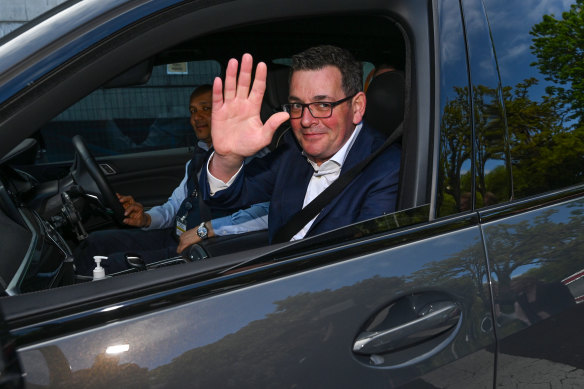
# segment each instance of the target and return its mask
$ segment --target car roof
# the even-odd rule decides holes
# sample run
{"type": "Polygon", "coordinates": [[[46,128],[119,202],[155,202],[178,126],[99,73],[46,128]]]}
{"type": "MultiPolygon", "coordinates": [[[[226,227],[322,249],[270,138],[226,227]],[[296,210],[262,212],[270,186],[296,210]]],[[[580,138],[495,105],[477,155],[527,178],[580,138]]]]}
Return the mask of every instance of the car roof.
{"type": "Polygon", "coordinates": [[[0,40],[0,75],[0,104],[7,100],[26,86],[32,83],[84,49],[104,38],[107,29],[99,28],[105,24],[116,22],[118,30],[124,24],[129,24],[152,11],[152,7],[141,12],[130,12],[139,11],[139,7],[147,3],[154,3],[161,9],[179,0],[166,0],[153,2],[149,0],[70,0],[43,14],[8,34],[0,40]]]}

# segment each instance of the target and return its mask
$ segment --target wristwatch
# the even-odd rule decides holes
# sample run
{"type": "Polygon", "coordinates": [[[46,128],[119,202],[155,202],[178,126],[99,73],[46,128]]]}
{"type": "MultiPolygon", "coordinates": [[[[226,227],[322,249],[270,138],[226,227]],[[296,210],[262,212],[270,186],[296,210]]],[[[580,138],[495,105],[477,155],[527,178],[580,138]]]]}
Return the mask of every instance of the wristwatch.
{"type": "Polygon", "coordinates": [[[208,230],[206,226],[205,227],[205,222],[203,222],[198,226],[197,231],[197,235],[203,240],[207,239],[208,237],[208,230]]]}

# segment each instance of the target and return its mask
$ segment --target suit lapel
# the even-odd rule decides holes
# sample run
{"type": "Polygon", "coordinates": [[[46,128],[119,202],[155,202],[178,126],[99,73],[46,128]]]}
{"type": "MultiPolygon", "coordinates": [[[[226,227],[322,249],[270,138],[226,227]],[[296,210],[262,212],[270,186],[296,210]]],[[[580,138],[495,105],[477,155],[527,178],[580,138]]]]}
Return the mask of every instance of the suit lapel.
{"type": "Polygon", "coordinates": [[[311,165],[306,160],[305,156],[301,155],[298,161],[290,161],[294,169],[283,169],[287,172],[287,177],[284,177],[285,189],[283,193],[285,197],[282,203],[282,218],[283,224],[295,214],[301,210],[303,205],[308,185],[314,171],[311,165]],[[292,185],[288,184],[290,183],[295,183],[292,185]]]}
{"type": "MultiPolygon", "coordinates": [[[[367,127],[363,126],[357,138],[349,151],[341,170],[341,175],[350,169],[372,153],[372,138],[367,127]]],[[[338,194],[330,203],[326,205],[318,215],[315,221],[308,232],[312,231],[326,215],[327,215],[335,208],[335,204],[342,199],[342,195],[338,194]]],[[[343,192],[346,192],[354,183],[362,173],[360,173],[355,179],[344,188],[343,192]]]]}

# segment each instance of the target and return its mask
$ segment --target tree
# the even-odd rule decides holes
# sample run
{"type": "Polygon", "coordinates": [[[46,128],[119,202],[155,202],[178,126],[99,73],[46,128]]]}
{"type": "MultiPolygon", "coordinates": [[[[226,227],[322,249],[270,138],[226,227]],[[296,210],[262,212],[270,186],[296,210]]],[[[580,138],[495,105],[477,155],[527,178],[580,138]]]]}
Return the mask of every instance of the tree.
{"type": "Polygon", "coordinates": [[[530,34],[533,36],[531,50],[538,60],[531,65],[537,66],[541,73],[545,75],[545,79],[557,84],[546,88],[547,93],[558,98],[564,108],[572,111],[566,113],[569,120],[577,120],[581,126],[584,122],[584,0],[576,0],[575,4],[571,5],[570,10],[562,13],[561,19],[557,19],[552,15],[544,15],[542,21],[532,27],[530,34]]]}

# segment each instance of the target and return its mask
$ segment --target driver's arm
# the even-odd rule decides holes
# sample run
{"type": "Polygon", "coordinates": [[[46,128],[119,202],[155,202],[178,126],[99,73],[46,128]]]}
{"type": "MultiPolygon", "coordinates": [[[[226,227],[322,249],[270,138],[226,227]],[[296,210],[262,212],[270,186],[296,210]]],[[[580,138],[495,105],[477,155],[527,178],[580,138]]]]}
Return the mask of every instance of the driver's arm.
{"type": "Polygon", "coordinates": [[[168,228],[173,226],[174,219],[181,205],[187,194],[187,181],[189,165],[190,161],[185,164],[185,175],[182,181],[174,191],[167,201],[167,202],[159,206],[156,206],[145,212],[151,220],[148,226],[142,227],[145,229],[157,229],[168,228]]]}

